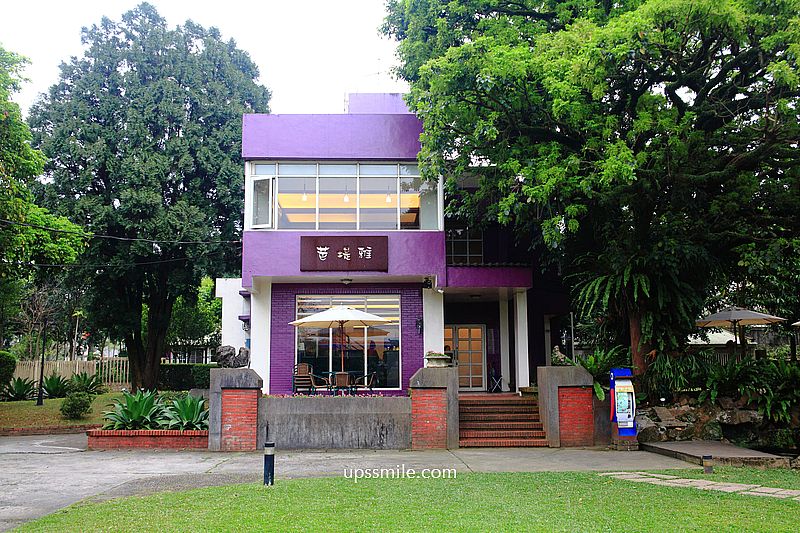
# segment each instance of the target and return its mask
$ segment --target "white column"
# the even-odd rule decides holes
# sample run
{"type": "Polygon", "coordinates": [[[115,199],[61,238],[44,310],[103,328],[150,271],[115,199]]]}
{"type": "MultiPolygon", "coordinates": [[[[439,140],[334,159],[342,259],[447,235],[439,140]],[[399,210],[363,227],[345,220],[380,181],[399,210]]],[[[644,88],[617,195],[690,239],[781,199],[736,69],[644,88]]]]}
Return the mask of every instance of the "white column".
{"type": "Polygon", "coordinates": [[[263,279],[254,278],[254,288],[258,291],[251,296],[251,348],[250,352],[251,358],[250,366],[264,381],[263,392],[269,394],[270,366],[270,343],[271,321],[271,282],[263,279]]]}
{"type": "Polygon", "coordinates": [[[528,324],[527,301],[527,292],[521,291],[514,294],[515,350],[516,376],[516,381],[517,389],[530,386],[530,378],[528,354],[528,324]]]}
{"type": "Polygon", "coordinates": [[[424,352],[432,351],[440,353],[444,351],[444,295],[434,289],[422,289],[423,305],[423,336],[424,352]]]}
{"type": "Polygon", "coordinates": [[[509,328],[508,301],[501,296],[499,303],[500,333],[500,351],[501,363],[502,387],[504,391],[509,391],[510,369],[510,337],[509,328]]]}

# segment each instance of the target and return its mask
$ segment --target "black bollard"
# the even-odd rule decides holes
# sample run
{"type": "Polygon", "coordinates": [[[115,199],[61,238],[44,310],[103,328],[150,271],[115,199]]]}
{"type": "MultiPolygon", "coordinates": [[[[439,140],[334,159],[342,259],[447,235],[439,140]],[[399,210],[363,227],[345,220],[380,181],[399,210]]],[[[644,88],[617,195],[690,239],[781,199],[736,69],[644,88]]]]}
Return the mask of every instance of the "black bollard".
{"type": "Polygon", "coordinates": [[[274,483],[275,443],[273,442],[265,442],[264,451],[264,486],[272,486],[274,483]]]}
{"type": "Polygon", "coordinates": [[[713,474],[713,459],[711,455],[702,455],[702,463],[703,469],[705,474],[713,474]]]}

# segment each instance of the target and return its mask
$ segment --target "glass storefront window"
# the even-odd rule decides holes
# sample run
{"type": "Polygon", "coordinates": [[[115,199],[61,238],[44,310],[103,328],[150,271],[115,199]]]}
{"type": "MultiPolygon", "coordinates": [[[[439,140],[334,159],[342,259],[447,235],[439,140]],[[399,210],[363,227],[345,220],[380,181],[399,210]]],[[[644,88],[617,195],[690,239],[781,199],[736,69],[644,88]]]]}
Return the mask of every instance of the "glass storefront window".
{"type": "Polygon", "coordinates": [[[259,163],[251,163],[250,174],[252,180],[251,203],[253,210],[251,226],[266,228],[271,226],[274,217],[276,229],[361,230],[436,230],[440,228],[438,184],[421,178],[417,164],[405,163],[259,163]]]}
{"type": "Polygon", "coordinates": [[[276,221],[278,229],[316,229],[316,177],[282,177],[278,180],[277,201],[277,214],[276,221]]]}
{"type": "Polygon", "coordinates": [[[363,177],[359,178],[360,194],[359,200],[360,210],[360,228],[368,230],[379,229],[388,229],[393,230],[397,229],[397,179],[393,177],[363,177]]]}
{"type": "Polygon", "coordinates": [[[344,346],[344,370],[358,377],[375,372],[375,388],[400,388],[400,295],[342,295],[322,296],[298,295],[296,299],[296,317],[301,318],[337,305],[347,305],[389,319],[388,323],[374,327],[364,327],[346,328],[343,339],[339,329],[297,328],[297,349],[296,362],[311,363],[314,373],[319,375],[342,370],[342,346],[344,346]]]}
{"type": "Polygon", "coordinates": [[[357,192],[356,185],[356,178],[337,177],[337,178],[319,177],[319,229],[356,229],[357,192]]]}

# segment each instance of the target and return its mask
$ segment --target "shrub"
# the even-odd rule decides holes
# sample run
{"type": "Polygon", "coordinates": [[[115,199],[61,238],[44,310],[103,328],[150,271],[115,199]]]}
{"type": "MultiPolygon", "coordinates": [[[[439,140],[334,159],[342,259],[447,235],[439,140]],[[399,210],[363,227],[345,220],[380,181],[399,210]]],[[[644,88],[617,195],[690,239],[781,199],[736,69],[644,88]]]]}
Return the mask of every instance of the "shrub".
{"type": "Polygon", "coordinates": [[[62,398],[66,396],[69,391],[69,381],[58,374],[53,373],[53,374],[43,379],[43,388],[49,398],[62,398]]]}
{"type": "Polygon", "coordinates": [[[14,378],[6,385],[2,395],[10,401],[20,401],[30,399],[33,395],[36,385],[34,381],[26,378],[14,378]]]}
{"type": "Polygon", "coordinates": [[[800,365],[780,359],[775,361],[765,360],[754,361],[755,369],[755,381],[742,388],[750,400],[756,404],[760,412],[768,419],[787,424],[791,423],[791,411],[794,406],[800,404],[800,365]]]}
{"type": "Polygon", "coordinates": [[[60,412],[65,419],[74,420],[83,418],[92,411],[91,407],[93,399],[93,396],[85,392],[69,392],[61,403],[60,412]]]}
{"type": "Polygon", "coordinates": [[[103,429],[120,429],[127,430],[150,429],[157,429],[161,426],[164,413],[164,407],[155,391],[144,391],[140,390],[133,394],[123,390],[123,398],[114,400],[113,409],[103,413],[105,422],[103,429]]]}
{"type": "Polygon", "coordinates": [[[174,400],[180,400],[184,398],[188,395],[188,391],[159,391],[158,396],[162,403],[166,406],[171,405],[174,400]]]}
{"type": "Polygon", "coordinates": [[[745,395],[750,396],[755,391],[754,387],[759,383],[759,364],[750,357],[738,361],[733,358],[724,364],[712,360],[707,363],[705,386],[698,399],[702,402],[707,398],[713,403],[719,397],[733,397],[745,395]]]}
{"type": "Polygon", "coordinates": [[[577,356],[577,363],[589,372],[594,378],[594,390],[599,400],[604,400],[605,396],[604,389],[608,389],[610,384],[610,369],[617,367],[623,367],[630,366],[630,352],[624,347],[620,346],[617,346],[607,349],[596,347],[593,353],[586,356],[577,356]]]}
{"type": "Polygon", "coordinates": [[[203,430],[208,429],[208,411],[203,398],[186,395],[184,398],[173,401],[167,408],[164,419],[164,423],[169,429],[190,430],[203,430]]]}
{"type": "Polygon", "coordinates": [[[197,364],[161,364],[159,372],[159,376],[158,389],[164,391],[168,390],[173,391],[177,391],[188,390],[194,388],[209,388],[210,384],[210,370],[217,365],[197,364]]]}
{"type": "Polygon", "coordinates": [[[16,366],[16,358],[9,352],[0,350],[0,388],[12,380],[16,366]]]}
{"type": "Polygon", "coordinates": [[[83,372],[72,376],[69,381],[69,392],[84,392],[91,395],[97,395],[106,392],[107,390],[101,378],[96,374],[89,375],[88,373],[83,372]]]}
{"type": "Polygon", "coordinates": [[[705,386],[709,367],[714,364],[711,360],[709,354],[702,352],[698,354],[689,353],[673,356],[660,351],[652,360],[643,378],[643,383],[645,390],[653,400],[662,397],[670,398],[674,393],[691,389],[699,389],[705,386]]]}
{"type": "Polygon", "coordinates": [[[192,366],[191,372],[194,382],[194,388],[205,389],[210,389],[210,372],[212,368],[216,368],[217,366],[213,364],[196,364],[192,366]]]}

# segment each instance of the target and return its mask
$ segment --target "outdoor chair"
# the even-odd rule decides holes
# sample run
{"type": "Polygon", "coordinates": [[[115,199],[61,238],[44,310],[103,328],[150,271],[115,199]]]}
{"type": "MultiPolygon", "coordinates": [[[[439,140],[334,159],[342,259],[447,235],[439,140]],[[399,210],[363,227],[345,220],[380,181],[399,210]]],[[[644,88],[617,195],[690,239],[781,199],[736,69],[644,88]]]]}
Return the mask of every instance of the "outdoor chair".
{"type": "Polygon", "coordinates": [[[341,391],[348,394],[352,392],[353,387],[351,381],[349,372],[335,372],[332,377],[332,383],[331,385],[335,393],[341,391]]]}
{"type": "Polygon", "coordinates": [[[312,395],[315,388],[312,379],[312,373],[313,369],[311,365],[307,363],[299,363],[295,366],[292,380],[294,393],[298,393],[301,391],[305,391],[312,395]]]}
{"type": "Polygon", "coordinates": [[[358,392],[360,390],[368,390],[371,394],[375,382],[377,373],[373,372],[366,375],[358,378],[354,380],[352,387],[354,392],[358,392]]]}
{"type": "Polygon", "coordinates": [[[312,394],[315,394],[321,390],[324,390],[328,392],[332,392],[331,382],[329,378],[324,377],[316,375],[312,373],[308,375],[310,375],[312,390],[312,394]]]}

